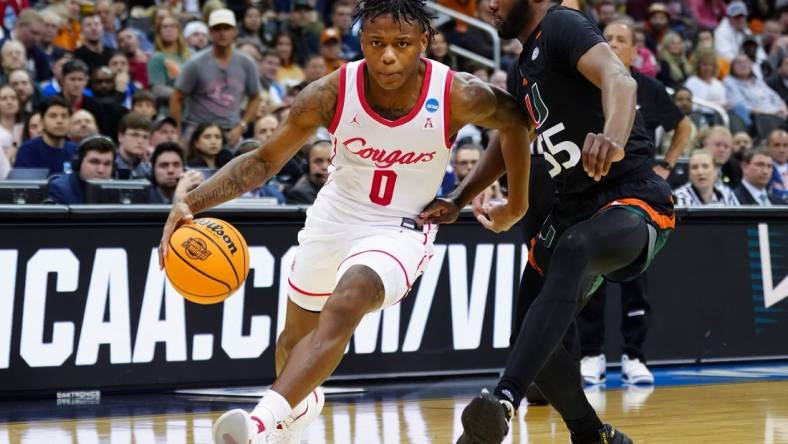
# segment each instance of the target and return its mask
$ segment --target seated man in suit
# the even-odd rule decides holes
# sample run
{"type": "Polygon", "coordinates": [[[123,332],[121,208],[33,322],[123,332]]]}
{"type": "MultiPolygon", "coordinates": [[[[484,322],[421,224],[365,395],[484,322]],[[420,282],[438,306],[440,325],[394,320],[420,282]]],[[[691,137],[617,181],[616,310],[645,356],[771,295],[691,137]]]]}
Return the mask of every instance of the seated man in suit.
{"type": "Polygon", "coordinates": [[[758,149],[750,149],[743,154],[742,165],[743,178],[740,184],[734,189],[734,193],[741,205],[749,205],[768,206],[784,204],[775,197],[769,195],[767,187],[772,177],[774,167],[772,158],[768,151],[758,149]]]}
{"type": "Polygon", "coordinates": [[[78,148],[78,155],[75,167],[75,172],[59,176],[51,181],[48,188],[48,200],[60,204],[75,204],[84,203],[84,193],[85,181],[96,179],[111,179],[115,153],[115,146],[112,140],[107,137],[99,135],[94,135],[83,139],[78,148]]]}

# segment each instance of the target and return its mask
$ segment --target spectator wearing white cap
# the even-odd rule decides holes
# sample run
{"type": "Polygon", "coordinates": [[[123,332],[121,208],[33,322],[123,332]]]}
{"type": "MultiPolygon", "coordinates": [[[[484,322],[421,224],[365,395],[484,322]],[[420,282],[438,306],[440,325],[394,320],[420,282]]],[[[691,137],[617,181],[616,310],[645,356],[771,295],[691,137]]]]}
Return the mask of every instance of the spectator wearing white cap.
{"type": "Polygon", "coordinates": [[[201,21],[192,21],[187,23],[183,31],[183,35],[188,46],[195,53],[207,47],[210,44],[207,25],[201,21]]]}
{"type": "MultiPolygon", "coordinates": [[[[745,3],[738,0],[734,0],[726,6],[726,17],[722,19],[719,26],[714,33],[714,40],[715,50],[719,56],[732,61],[739,53],[746,36],[752,35],[747,22],[748,10],[745,3]]],[[[764,50],[758,49],[762,52],[764,50]]]]}
{"type": "Polygon", "coordinates": [[[238,143],[249,122],[253,120],[258,108],[261,87],[255,63],[249,56],[233,49],[237,33],[235,13],[228,9],[217,9],[210,14],[208,24],[210,36],[213,43],[212,49],[203,51],[192,57],[185,65],[175,84],[175,89],[170,100],[170,112],[184,134],[203,122],[213,122],[225,131],[229,145],[234,146],[238,143]],[[242,112],[241,106],[244,97],[248,98],[246,109],[242,112]]]}

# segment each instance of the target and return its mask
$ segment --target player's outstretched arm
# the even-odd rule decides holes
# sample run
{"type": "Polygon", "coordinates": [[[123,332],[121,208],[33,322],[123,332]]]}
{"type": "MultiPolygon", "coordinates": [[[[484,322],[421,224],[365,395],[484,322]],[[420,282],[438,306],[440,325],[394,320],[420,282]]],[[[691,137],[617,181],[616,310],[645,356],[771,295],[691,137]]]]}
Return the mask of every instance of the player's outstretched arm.
{"type": "Polygon", "coordinates": [[[467,74],[456,74],[452,87],[452,129],[458,129],[468,123],[498,130],[500,143],[491,143],[474,170],[463,181],[445,200],[435,202],[422,213],[422,217],[428,220],[440,222],[452,222],[456,217],[456,213],[506,172],[508,176],[509,194],[507,203],[494,205],[489,208],[488,215],[477,215],[477,219],[487,228],[497,232],[507,230],[525,214],[528,204],[528,178],[530,171],[530,153],[528,149],[528,134],[529,124],[517,108],[514,98],[504,91],[467,74]]]}
{"type": "Polygon", "coordinates": [[[582,158],[584,169],[590,177],[597,181],[607,174],[612,164],[625,158],[624,148],[628,140],[635,120],[637,101],[637,84],[629,72],[607,43],[598,43],[589,49],[577,62],[578,71],[601,90],[603,108],[605,121],[602,134],[588,133],[582,151],[582,158]]]}
{"type": "Polygon", "coordinates": [[[216,172],[212,177],[190,192],[180,201],[175,202],[165,225],[159,249],[160,266],[163,266],[163,258],[167,254],[169,238],[179,225],[190,221],[195,214],[240,196],[245,192],[255,189],[275,175],[315,132],[320,127],[329,126],[336,107],[338,83],[338,72],[312,83],[296,97],[288,117],[266,143],[257,149],[237,157],[216,172]]]}

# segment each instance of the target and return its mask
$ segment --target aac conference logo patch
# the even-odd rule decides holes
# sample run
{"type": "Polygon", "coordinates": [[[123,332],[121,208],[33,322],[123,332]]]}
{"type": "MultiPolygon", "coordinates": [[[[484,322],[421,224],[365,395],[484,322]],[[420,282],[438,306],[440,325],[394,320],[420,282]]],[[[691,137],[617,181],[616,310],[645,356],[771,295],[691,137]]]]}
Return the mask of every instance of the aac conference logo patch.
{"type": "Polygon", "coordinates": [[[436,98],[431,98],[427,100],[425,104],[425,108],[427,111],[432,113],[438,111],[440,107],[439,102],[436,98]]]}

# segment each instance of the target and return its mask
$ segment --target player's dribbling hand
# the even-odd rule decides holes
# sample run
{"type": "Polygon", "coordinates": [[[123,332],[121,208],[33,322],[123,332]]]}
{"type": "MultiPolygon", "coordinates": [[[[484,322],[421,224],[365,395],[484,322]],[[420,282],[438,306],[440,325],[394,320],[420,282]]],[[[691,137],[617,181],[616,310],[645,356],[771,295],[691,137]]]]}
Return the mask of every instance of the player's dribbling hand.
{"type": "Polygon", "coordinates": [[[164,227],[162,236],[158,250],[159,256],[159,261],[160,269],[164,269],[164,258],[167,256],[169,248],[169,242],[172,235],[179,226],[185,223],[189,223],[194,219],[190,209],[187,204],[180,200],[179,200],[174,202],[174,203],[164,227]]]}
{"type": "Polygon", "coordinates": [[[437,224],[444,223],[451,223],[455,222],[459,214],[460,209],[451,199],[443,198],[436,198],[424,208],[417,218],[417,223],[421,225],[429,223],[437,224]]]}
{"type": "Polygon", "coordinates": [[[582,152],[582,157],[583,167],[587,174],[596,181],[600,181],[603,176],[607,175],[613,162],[619,161],[623,159],[625,154],[623,147],[605,135],[601,134],[588,133],[585,140],[582,152]]]}
{"type": "MultiPolygon", "coordinates": [[[[486,203],[482,204],[480,213],[478,215],[474,204],[474,214],[479,222],[487,229],[496,233],[507,231],[519,221],[521,217],[513,214],[509,210],[506,200],[492,199],[486,203]]],[[[474,200],[484,198],[478,197],[474,200]]]]}

